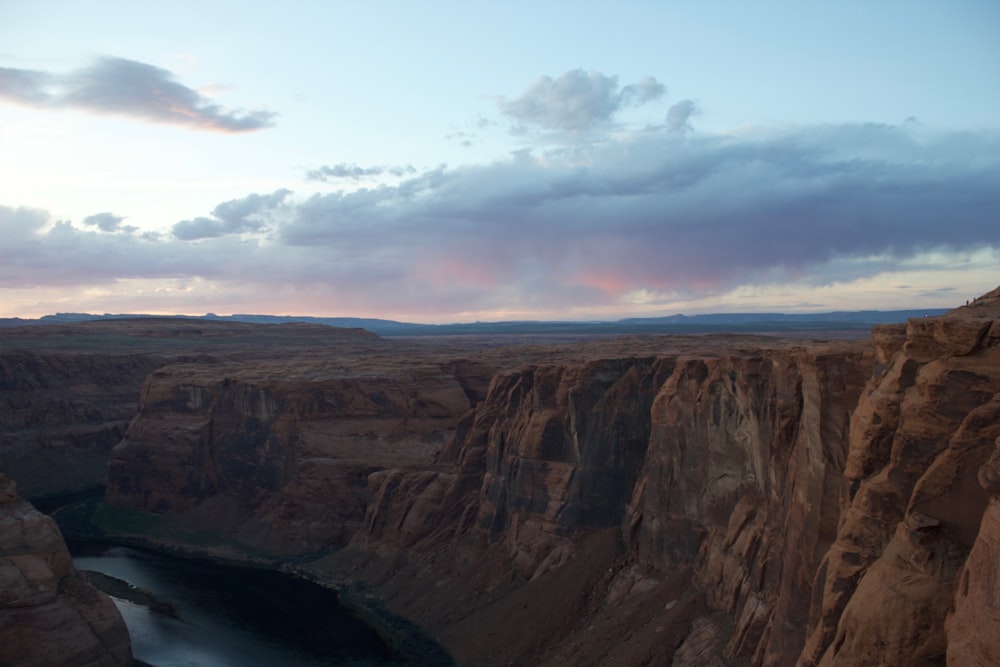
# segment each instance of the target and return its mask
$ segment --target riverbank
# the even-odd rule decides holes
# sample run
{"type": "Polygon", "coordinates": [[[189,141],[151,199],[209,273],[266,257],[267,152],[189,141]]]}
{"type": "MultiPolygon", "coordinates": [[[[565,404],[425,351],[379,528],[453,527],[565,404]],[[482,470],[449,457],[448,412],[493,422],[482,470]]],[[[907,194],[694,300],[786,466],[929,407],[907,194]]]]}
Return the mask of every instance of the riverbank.
{"type": "MultiPolygon", "coordinates": [[[[186,563],[229,569],[278,573],[320,587],[329,592],[345,613],[376,633],[394,659],[400,663],[447,667],[455,662],[444,648],[415,623],[391,613],[364,583],[352,580],[344,573],[334,571],[329,564],[334,550],[292,557],[241,548],[240,544],[223,536],[199,533],[195,544],[173,537],[179,530],[154,516],[108,508],[101,503],[101,489],[61,499],[47,499],[39,504],[57,521],[72,551],[82,544],[123,547],[159,557],[178,559],[186,563]]],[[[129,599],[110,591],[104,591],[120,599],[129,599]]]]}

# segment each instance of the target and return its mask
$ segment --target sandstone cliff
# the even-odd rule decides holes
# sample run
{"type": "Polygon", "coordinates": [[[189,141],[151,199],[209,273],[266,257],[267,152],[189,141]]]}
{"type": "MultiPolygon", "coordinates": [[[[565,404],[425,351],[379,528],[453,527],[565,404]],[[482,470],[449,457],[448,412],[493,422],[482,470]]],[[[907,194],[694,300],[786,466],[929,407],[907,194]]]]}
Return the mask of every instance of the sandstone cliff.
{"type": "MultiPolygon", "coordinates": [[[[454,464],[447,472],[388,471],[371,476],[372,494],[365,531],[354,540],[355,549],[391,556],[410,584],[433,571],[437,586],[462,587],[470,577],[495,600],[477,606],[503,608],[530,587],[566,598],[571,618],[561,622],[561,637],[540,619],[538,636],[511,649],[510,636],[469,646],[460,636],[468,622],[455,623],[439,602],[426,609],[426,596],[413,598],[386,578],[385,594],[398,597],[402,613],[417,614],[456,646],[458,658],[474,663],[526,657],[534,661],[602,663],[626,650],[612,635],[625,630],[643,650],[630,654],[636,663],[666,661],[689,631],[713,626],[706,604],[734,616],[737,624],[713,635],[708,650],[770,663],[791,664],[801,647],[807,622],[812,574],[837,530],[837,486],[847,453],[848,419],[875,361],[864,345],[851,343],[794,345],[737,339],[697,342],[697,353],[576,361],[496,376],[484,401],[464,421],[437,460],[454,464]],[[436,547],[482,543],[492,569],[502,553],[505,566],[491,578],[478,571],[475,557],[467,557],[468,566],[433,567],[436,547]],[[621,532],[618,548],[580,547],[609,526],[621,532]],[[594,634],[595,628],[615,644],[586,642],[580,635],[594,634]],[[624,630],[612,619],[624,616],[640,624],[624,630]],[[567,579],[561,570],[582,570],[580,578],[567,579]],[[660,645],[668,627],[676,643],[660,645]],[[406,548],[425,555],[401,559],[406,548]],[[588,571],[583,559],[598,564],[599,571],[588,571]],[[660,599],[658,612],[648,608],[652,599],[660,599]]],[[[524,607],[512,612],[530,622],[533,617],[524,607]]],[[[704,652],[695,652],[692,664],[702,664],[704,652]]]]}
{"type": "Polygon", "coordinates": [[[96,590],[75,570],[58,529],[52,519],[41,514],[17,495],[14,484],[0,473],[0,664],[7,665],[50,667],[56,665],[72,665],[76,667],[107,667],[133,664],[127,629],[113,602],[104,594],[96,590]]]}
{"type": "Polygon", "coordinates": [[[297,324],[264,326],[196,320],[144,318],[88,322],[79,324],[0,328],[0,469],[16,482],[21,493],[30,498],[70,494],[105,484],[111,449],[122,439],[127,425],[136,414],[140,389],[146,377],[155,369],[171,363],[187,361],[210,363],[216,358],[247,360],[286,355],[290,347],[302,355],[334,345],[349,349],[378,339],[367,332],[297,324]]]}
{"type": "Polygon", "coordinates": [[[996,623],[1000,596],[994,586],[996,530],[989,492],[996,492],[991,459],[1000,430],[1000,288],[942,317],[908,321],[907,325],[880,329],[874,339],[884,366],[869,383],[852,418],[850,446],[841,494],[842,507],[837,536],[818,569],[809,635],[799,665],[938,665],[946,660],[955,665],[993,664],[1000,645],[1000,627],[996,623]],[[944,621],[954,606],[948,631],[944,621]]]}
{"type": "Polygon", "coordinates": [[[849,345],[715,347],[706,340],[698,353],[566,363],[497,376],[485,401],[466,417],[438,460],[453,463],[445,472],[390,471],[374,474],[366,529],[352,544],[363,553],[385,557],[383,569],[368,562],[362,570],[398,608],[435,628],[464,662],[484,664],[527,657],[534,662],[719,665],[738,659],[754,665],[989,665],[1000,655],[999,533],[996,492],[1000,491],[1000,295],[1000,289],[944,316],[876,329],[874,354],[849,345]],[[594,548],[584,536],[617,524],[622,532],[621,549],[594,548]],[[530,628],[518,639],[500,630],[468,640],[475,629],[503,622],[530,628]],[[472,589],[467,601],[455,603],[433,589],[472,589]],[[531,607],[559,598],[541,614],[531,607]],[[677,585],[678,572],[689,575],[687,587],[677,585]]]}
{"type": "Polygon", "coordinates": [[[105,483],[110,450],[121,438],[137,407],[138,389],[144,379],[160,362],[152,356],[0,349],[0,469],[18,482],[21,492],[30,498],[78,492],[105,483]]]}
{"type": "Polygon", "coordinates": [[[175,364],[152,373],[142,389],[138,414],[112,453],[106,503],[162,516],[184,531],[210,531],[240,543],[275,553],[302,553],[345,542],[359,529],[366,506],[367,476],[375,471],[392,466],[426,464],[451,434],[457,420],[476,398],[478,366],[456,364],[403,366],[396,369],[353,367],[348,373],[331,361],[295,359],[277,364],[175,364]]]}
{"type": "Polygon", "coordinates": [[[490,348],[459,340],[436,346],[361,339],[234,356],[220,351],[199,359],[173,359],[146,378],[135,417],[112,453],[106,507],[121,530],[210,551],[222,544],[237,551],[295,555],[300,568],[325,581],[364,580],[391,610],[415,621],[441,639],[461,664],[888,665],[995,665],[1000,651],[1000,338],[1000,289],[946,315],[875,329],[871,341],[794,341],[744,336],[622,338],[578,343],[490,348]],[[304,564],[301,557],[332,545],[345,547],[304,564]]]}

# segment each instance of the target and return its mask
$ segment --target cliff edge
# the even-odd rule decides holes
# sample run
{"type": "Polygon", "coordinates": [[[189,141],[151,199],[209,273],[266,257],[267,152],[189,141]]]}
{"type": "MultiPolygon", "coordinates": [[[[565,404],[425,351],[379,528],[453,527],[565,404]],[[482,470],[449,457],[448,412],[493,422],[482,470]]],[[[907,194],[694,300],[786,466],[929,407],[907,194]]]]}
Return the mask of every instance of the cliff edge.
{"type": "Polygon", "coordinates": [[[24,667],[62,665],[85,667],[115,667],[133,664],[128,630],[114,603],[74,569],[63,539],[53,520],[39,512],[17,495],[14,484],[0,473],[0,618],[0,664],[24,667]]]}

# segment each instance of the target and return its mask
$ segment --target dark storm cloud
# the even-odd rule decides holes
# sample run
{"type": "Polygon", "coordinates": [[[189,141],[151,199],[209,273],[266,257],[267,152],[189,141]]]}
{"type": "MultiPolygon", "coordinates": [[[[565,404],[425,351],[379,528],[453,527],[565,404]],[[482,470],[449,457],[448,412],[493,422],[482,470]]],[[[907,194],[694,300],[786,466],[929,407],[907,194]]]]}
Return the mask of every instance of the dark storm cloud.
{"type": "Polygon", "coordinates": [[[417,170],[412,165],[361,167],[352,163],[340,163],[330,166],[322,166],[316,169],[310,170],[306,173],[307,180],[318,182],[326,182],[343,179],[357,181],[365,178],[386,175],[397,177],[416,174],[417,170]]]}
{"type": "Polygon", "coordinates": [[[794,280],[816,285],[867,277],[906,265],[925,252],[967,253],[987,247],[1000,254],[1000,137],[989,132],[937,135],[884,125],[842,125],[725,137],[673,132],[665,126],[619,141],[534,154],[525,150],[493,164],[429,170],[392,185],[292,198],[285,190],[220,203],[209,215],[176,224],[172,235],[155,239],[77,229],[68,223],[51,223],[42,211],[0,208],[0,287],[143,276],[193,276],[232,281],[264,291],[283,287],[319,290],[366,311],[401,309],[447,312],[509,308],[592,308],[619,303],[635,290],[688,296],[723,293],[737,286],[773,284],[794,280]]]}
{"type": "Polygon", "coordinates": [[[192,127],[196,129],[231,133],[251,131],[273,126],[277,114],[266,111],[227,111],[196,91],[175,81],[172,72],[148,64],[122,58],[106,57],[97,59],[92,65],[62,75],[22,69],[0,68],[0,100],[41,108],[75,108],[97,113],[124,115],[149,121],[192,127]]]}
{"type": "Polygon", "coordinates": [[[536,125],[547,129],[581,132],[600,124],[608,122],[615,113],[625,106],[643,104],[658,98],[665,93],[665,87],[653,77],[643,77],[639,83],[619,88],[617,76],[606,76],[600,72],[578,69],[567,72],[556,79],[544,75],[535,80],[524,93],[514,100],[500,99],[498,103],[501,112],[513,119],[520,125],[527,124],[536,125]]]}

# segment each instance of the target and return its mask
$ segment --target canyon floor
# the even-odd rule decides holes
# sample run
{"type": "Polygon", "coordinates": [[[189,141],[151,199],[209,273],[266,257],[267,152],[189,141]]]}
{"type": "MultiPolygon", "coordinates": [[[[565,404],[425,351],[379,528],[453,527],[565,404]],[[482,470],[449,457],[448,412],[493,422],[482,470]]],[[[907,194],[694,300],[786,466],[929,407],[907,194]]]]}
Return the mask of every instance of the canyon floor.
{"type": "MultiPolygon", "coordinates": [[[[944,315],[877,327],[863,339],[854,332],[813,332],[809,338],[717,334],[693,336],[464,336],[395,338],[313,324],[269,324],[149,318],[0,328],[0,468],[26,498],[39,499],[104,487],[104,498],[91,520],[106,538],[279,567],[336,587],[416,662],[471,665],[1000,665],[1000,499],[1000,288],[944,315]]],[[[35,544],[3,537],[2,572],[26,581],[0,604],[1,631],[26,636],[23,623],[39,623],[56,598],[37,595],[78,581],[49,535],[35,544]],[[27,555],[49,568],[23,569],[27,555]]],[[[87,664],[128,664],[120,646],[87,664]]],[[[4,508],[22,518],[26,511],[12,490],[4,508]]],[[[29,646],[3,660],[32,664],[29,646]]]]}

